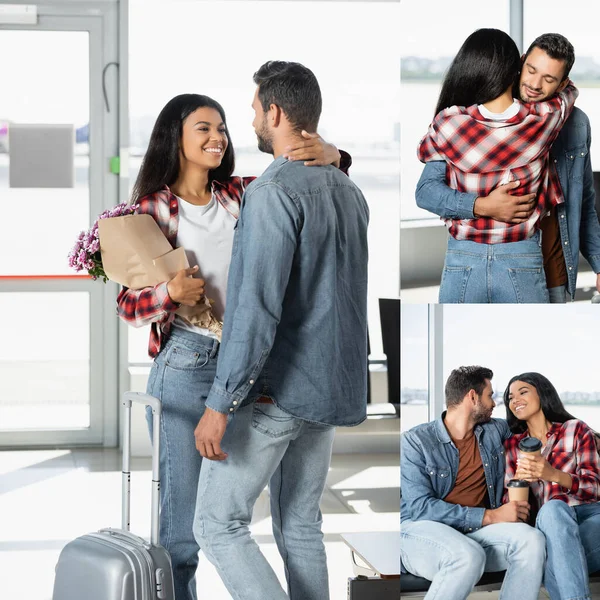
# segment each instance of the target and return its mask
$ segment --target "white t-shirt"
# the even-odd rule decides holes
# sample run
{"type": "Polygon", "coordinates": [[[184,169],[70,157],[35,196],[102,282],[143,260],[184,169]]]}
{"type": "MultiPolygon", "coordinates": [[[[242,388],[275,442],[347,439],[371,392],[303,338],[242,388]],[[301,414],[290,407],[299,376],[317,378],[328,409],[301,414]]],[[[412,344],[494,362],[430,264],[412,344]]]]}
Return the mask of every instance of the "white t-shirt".
{"type": "Polygon", "coordinates": [[[515,116],[519,112],[520,104],[515,98],[512,104],[506,109],[501,113],[495,113],[490,111],[482,104],[478,105],[478,109],[482,116],[487,119],[492,120],[498,121],[505,120],[509,119],[515,116]]]}
{"type": "MultiPolygon", "coordinates": [[[[184,246],[190,267],[199,265],[199,272],[194,276],[205,280],[205,295],[213,302],[213,315],[221,321],[224,316],[228,274],[236,220],[213,196],[207,205],[196,206],[178,197],[179,209],[179,220],[176,247],[184,246]]],[[[215,334],[206,329],[195,326],[175,315],[174,326],[217,339],[215,334]]]]}

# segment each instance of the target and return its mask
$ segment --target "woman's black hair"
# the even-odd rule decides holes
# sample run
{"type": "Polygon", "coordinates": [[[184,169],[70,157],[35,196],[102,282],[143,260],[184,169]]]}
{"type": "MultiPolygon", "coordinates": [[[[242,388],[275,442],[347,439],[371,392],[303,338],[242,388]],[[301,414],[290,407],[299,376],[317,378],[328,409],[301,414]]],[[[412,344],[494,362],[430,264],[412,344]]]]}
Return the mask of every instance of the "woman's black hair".
{"type": "Polygon", "coordinates": [[[509,405],[510,385],[516,381],[521,381],[530,385],[535,388],[539,397],[542,411],[546,419],[551,422],[563,423],[569,420],[576,418],[566,410],[560,398],[556,389],[550,381],[544,376],[536,372],[527,372],[514,377],[510,380],[504,393],[504,402],[506,409],[506,416],[509,427],[513,434],[522,433],[528,430],[526,421],[517,419],[510,409],[509,405]]]}
{"type": "Polygon", "coordinates": [[[486,103],[502,95],[518,78],[521,67],[521,60],[517,46],[510,36],[501,30],[489,28],[477,30],[466,39],[447,71],[440,92],[435,114],[452,106],[467,106],[486,103]]]}
{"type": "Polygon", "coordinates": [[[155,193],[166,185],[170,186],[178,179],[180,168],[180,146],[183,127],[183,123],[187,117],[197,109],[207,107],[218,111],[225,126],[228,143],[220,166],[209,172],[209,183],[215,180],[220,181],[225,181],[230,178],[234,170],[235,162],[234,151],[229,132],[227,128],[224,110],[220,104],[207,96],[195,94],[183,94],[175,97],[168,102],[159,114],[151,134],[149,144],[132,192],[131,202],[135,203],[148,194],[155,193]]]}

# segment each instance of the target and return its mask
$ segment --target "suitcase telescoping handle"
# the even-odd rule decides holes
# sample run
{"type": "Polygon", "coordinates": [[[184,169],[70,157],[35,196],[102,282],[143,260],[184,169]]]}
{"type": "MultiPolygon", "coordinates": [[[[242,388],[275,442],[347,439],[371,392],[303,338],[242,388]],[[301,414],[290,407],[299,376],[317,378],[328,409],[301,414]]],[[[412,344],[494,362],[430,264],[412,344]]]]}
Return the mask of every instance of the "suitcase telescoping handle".
{"type": "Polygon", "coordinates": [[[159,469],[161,404],[160,400],[147,394],[129,391],[124,394],[123,404],[125,408],[124,413],[123,442],[122,491],[122,530],[130,531],[130,474],[131,436],[131,407],[133,402],[151,407],[153,416],[152,467],[151,531],[151,543],[156,546],[159,542],[159,510],[160,488],[159,469]]]}

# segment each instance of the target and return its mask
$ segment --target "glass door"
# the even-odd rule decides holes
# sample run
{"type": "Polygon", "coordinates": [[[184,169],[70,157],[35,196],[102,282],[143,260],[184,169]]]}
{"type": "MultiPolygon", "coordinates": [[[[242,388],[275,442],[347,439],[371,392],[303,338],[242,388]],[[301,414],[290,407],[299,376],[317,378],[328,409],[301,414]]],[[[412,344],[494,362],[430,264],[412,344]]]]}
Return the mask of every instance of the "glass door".
{"type": "Polygon", "coordinates": [[[114,286],[92,281],[88,276],[74,273],[68,266],[67,256],[81,229],[87,229],[98,214],[118,201],[118,183],[107,185],[107,138],[119,105],[113,106],[113,119],[107,119],[104,43],[103,15],[59,15],[56,10],[42,10],[35,24],[0,24],[0,53],[5,59],[0,70],[3,92],[0,96],[0,360],[0,446],[105,444],[106,415],[117,412],[108,406],[116,405],[118,344],[116,316],[109,314],[109,296],[114,304],[114,286]]]}

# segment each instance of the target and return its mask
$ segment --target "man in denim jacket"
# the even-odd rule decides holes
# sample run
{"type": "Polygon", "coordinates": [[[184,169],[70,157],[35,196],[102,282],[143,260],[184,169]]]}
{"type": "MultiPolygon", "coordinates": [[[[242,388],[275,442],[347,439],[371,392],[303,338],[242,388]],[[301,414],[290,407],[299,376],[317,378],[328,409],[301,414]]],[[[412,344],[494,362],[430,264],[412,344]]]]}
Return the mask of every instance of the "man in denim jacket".
{"type": "MultiPolygon", "coordinates": [[[[550,302],[565,303],[568,294],[574,300],[580,250],[597,275],[596,286],[600,292],[600,226],[595,207],[595,197],[590,153],[591,131],[589,120],[584,112],[575,107],[552,148],[551,155],[557,170],[565,201],[542,220],[542,247],[550,302]]],[[[478,197],[474,194],[457,192],[446,185],[446,163],[438,161],[426,164],[416,190],[417,205],[444,218],[472,219],[478,217],[489,217],[508,223],[526,222],[533,210],[535,196],[511,196],[510,191],[519,186],[518,181],[497,187],[488,197],[478,197]]],[[[525,56],[518,89],[514,94],[525,102],[540,102],[553,96],[567,78],[575,59],[573,47],[566,38],[557,34],[543,34],[532,43],[525,56]],[[563,81],[548,75],[547,64],[553,60],[563,61],[564,65],[563,81]]]]}
{"type": "Polygon", "coordinates": [[[542,533],[526,524],[530,508],[529,503],[513,501],[502,505],[505,464],[503,441],[511,435],[506,421],[491,418],[494,404],[491,382],[494,373],[489,369],[477,366],[455,368],[448,378],[445,391],[447,408],[440,419],[414,427],[402,436],[401,473],[401,561],[405,571],[432,581],[425,600],[465,600],[485,571],[507,571],[500,596],[500,600],[536,600],[541,586],[545,556],[545,539],[542,533]]]}
{"type": "Polygon", "coordinates": [[[238,600],[329,600],[329,585],[319,506],[329,469],[335,426],[356,426],[366,418],[367,376],[367,243],[368,206],[359,188],[334,166],[307,167],[284,156],[289,143],[299,140],[302,130],[316,131],[321,109],[321,93],[314,73],[297,63],[270,60],[255,73],[254,124],[260,150],[273,155],[275,160],[245,191],[232,251],[223,334],[215,380],[206,401],[206,410],[195,431],[196,445],[204,459],[198,486],[194,533],[201,548],[217,569],[232,597],[238,600]],[[288,593],[283,590],[277,576],[248,531],[254,503],[269,483],[273,533],[284,564],[288,593]]]}

